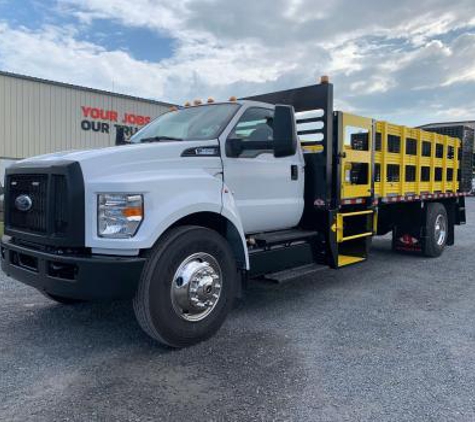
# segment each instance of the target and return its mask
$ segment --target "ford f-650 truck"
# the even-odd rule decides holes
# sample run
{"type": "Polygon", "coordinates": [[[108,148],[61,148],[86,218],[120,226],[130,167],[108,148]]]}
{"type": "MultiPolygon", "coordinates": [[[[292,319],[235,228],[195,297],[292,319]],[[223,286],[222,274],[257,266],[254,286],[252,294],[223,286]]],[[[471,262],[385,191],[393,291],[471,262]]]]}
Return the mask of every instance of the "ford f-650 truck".
{"type": "Polygon", "coordinates": [[[139,325],[153,338],[172,347],[184,347],[206,339],[219,329],[246,281],[260,276],[280,281],[326,266],[336,269],[366,260],[373,236],[392,232],[393,248],[437,258],[447,245],[454,245],[454,226],[465,223],[465,196],[467,181],[460,176],[463,159],[460,139],[333,111],[333,86],[324,78],[321,84],[219,103],[197,104],[168,112],[139,131],[123,146],[87,151],[59,153],[22,160],[7,170],[5,182],[5,233],[1,245],[2,268],[8,275],[39,290],[52,299],[64,304],[87,300],[131,298],[139,325]]]}

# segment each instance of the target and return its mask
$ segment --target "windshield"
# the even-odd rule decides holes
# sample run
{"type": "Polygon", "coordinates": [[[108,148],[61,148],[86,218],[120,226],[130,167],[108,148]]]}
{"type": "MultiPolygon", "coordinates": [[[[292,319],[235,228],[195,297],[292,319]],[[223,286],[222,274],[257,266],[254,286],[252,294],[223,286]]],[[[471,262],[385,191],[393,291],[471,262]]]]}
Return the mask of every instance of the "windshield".
{"type": "Polygon", "coordinates": [[[130,140],[131,143],[152,142],[156,141],[177,140],[207,140],[216,139],[224,129],[240,106],[237,104],[211,104],[213,105],[196,106],[166,113],[159,117],[135,134],[130,140]]]}

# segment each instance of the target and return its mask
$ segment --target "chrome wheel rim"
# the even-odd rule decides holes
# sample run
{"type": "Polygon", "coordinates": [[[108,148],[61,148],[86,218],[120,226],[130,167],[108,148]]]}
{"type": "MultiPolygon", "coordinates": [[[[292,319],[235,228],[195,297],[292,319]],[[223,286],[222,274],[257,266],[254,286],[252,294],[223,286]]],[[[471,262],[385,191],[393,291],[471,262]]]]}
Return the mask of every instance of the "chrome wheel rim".
{"type": "Polygon", "coordinates": [[[171,285],[171,299],[174,311],[184,320],[192,322],[197,322],[202,320],[208,316],[215,308],[221,296],[222,284],[222,272],[219,263],[212,255],[200,252],[192,255],[185,259],[180,265],[174,275],[171,285]]]}
{"type": "Polygon", "coordinates": [[[436,220],[435,227],[435,236],[437,243],[439,246],[443,246],[445,243],[445,241],[447,233],[446,223],[445,219],[443,215],[438,215],[436,220]]]}

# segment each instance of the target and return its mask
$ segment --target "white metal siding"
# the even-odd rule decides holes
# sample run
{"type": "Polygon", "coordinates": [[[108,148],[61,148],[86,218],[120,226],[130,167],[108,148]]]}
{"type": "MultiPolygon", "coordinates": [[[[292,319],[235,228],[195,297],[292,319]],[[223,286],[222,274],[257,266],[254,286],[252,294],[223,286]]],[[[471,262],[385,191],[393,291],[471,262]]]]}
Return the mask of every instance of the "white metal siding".
{"type": "Polygon", "coordinates": [[[112,122],[108,122],[111,129],[108,134],[82,130],[80,122],[85,119],[82,114],[81,106],[95,107],[100,109],[117,111],[120,117],[125,113],[130,113],[154,118],[168,110],[168,105],[130,98],[78,88],[66,86],[15,76],[0,74],[0,157],[11,158],[23,158],[52,152],[75,149],[83,149],[103,147],[114,145],[116,132],[112,122]]]}

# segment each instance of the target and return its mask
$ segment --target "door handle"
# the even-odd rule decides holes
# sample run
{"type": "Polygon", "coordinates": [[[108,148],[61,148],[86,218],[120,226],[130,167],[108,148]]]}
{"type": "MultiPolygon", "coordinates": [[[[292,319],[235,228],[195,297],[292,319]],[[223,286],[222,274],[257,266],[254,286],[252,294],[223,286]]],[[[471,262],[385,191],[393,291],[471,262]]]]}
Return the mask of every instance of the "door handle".
{"type": "Polygon", "coordinates": [[[291,165],[291,180],[298,180],[298,175],[299,171],[298,170],[298,166],[296,165],[291,165]]]}

